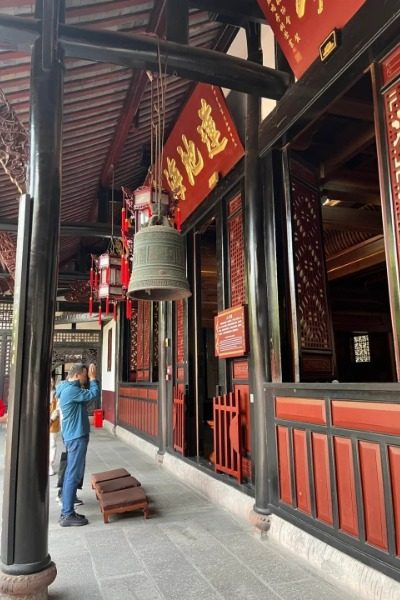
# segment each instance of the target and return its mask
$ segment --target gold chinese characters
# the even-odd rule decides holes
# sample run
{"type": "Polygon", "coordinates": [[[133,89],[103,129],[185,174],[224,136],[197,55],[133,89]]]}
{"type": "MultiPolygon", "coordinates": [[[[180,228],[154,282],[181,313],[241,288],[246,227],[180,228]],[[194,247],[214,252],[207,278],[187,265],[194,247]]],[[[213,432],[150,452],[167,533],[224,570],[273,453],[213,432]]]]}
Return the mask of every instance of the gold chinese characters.
{"type": "Polygon", "coordinates": [[[229,140],[225,136],[220,141],[221,133],[217,128],[214,120],[211,115],[211,107],[203,97],[201,100],[201,107],[198,112],[198,114],[201,120],[201,125],[197,127],[197,130],[201,136],[201,140],[207,147],[208,154],[211,159],[221,152],[224,151],[229,140]]]}
{"type": "MultiPolygon", "coordinates": [[[[299,18],[303,18],[305,14],[307,0],[296,0],[296,11],[297,15],[299,18]]],[[[324,0],[318,0],[318,8],[317,10],[318,14],[322,14],[322,13],[324,9],[324,0]]]]}
{"type": "Polygon", "coordinates": [[[186,170],[190,184],[194,186],[195,181],[194,177],[200,174],[204,166],[204,163],[201,152],[196,147],[193,141],[188,141],[185,135],[183,133],[182,138],[183,145],[185,149],[180,146],[177,147],[178,154],[180,155],[186,170]]]}

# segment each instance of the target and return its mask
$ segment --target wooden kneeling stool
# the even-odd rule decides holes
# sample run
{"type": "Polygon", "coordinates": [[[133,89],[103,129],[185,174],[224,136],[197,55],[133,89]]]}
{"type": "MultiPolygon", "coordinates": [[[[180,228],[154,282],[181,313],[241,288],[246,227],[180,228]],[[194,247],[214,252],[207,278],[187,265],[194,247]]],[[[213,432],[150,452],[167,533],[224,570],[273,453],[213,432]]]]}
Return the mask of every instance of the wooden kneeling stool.
{"type": "Polygon", "coordinates": [[[129,475],[129,476],[101,482],[97,482],[95,485],[95,489],[97,498],[104,494],[122,490],[124,489],[133,488],[141,486],[141,483],[135,478],[129,475]]]}
{"type": "Polygon", "coordinates": [[[91,479],[91,484],[93,489],[95,489],[96,484],[102,482],[108,481],[116,479],[130,476],[130,473],[124,468],[120,468],[102,472],[92,474],[91,479]]]}
{"type": "Polygon", "coordinates": [[[131,512],[136,510],[143,509],[145,520],[150,516],[149,504],[145,493],[141,487],[137,486],[137,487],[125,489],[113,492],[106,493],[99,495],[99,501],[101,510],[103,514],[104,523],[109,523],[109,516],[113,514],[119,514],[127,512],[131,512]]]}

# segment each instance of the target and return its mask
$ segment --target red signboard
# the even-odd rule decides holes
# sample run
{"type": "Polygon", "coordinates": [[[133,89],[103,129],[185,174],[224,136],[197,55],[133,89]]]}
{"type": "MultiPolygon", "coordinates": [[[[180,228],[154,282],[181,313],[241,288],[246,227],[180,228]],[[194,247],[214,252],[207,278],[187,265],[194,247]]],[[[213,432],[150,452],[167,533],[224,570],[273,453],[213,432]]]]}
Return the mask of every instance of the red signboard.
{"type": "Polygon", "coordinates": [[[228,358],[242,356],[247,353],[247,322],[246,309],[243,305],[227,309],[219,313],[214,318],[215,340],[215,356],[222,358],[228,358]]]}
{"type": "Polygon", "coordinates": [[[343,28],[365,2],[367,0],[257,0],[269,23],[283,52],[287,59],[296,77],[300,78],[319,54],[320,46],[333,30],[343,28]]]}
{"type": "Polygon", "coordinates": [[[186,219],[206,197],[221,178],[228,173],[244,154],[244,150],[237,132],[229,113],[222,93],[219,88],[205,84],[198,84],[182,112],[165,145],[163,155],[163,186],[171,191],[178,198],[182,221],[186,219]]]}

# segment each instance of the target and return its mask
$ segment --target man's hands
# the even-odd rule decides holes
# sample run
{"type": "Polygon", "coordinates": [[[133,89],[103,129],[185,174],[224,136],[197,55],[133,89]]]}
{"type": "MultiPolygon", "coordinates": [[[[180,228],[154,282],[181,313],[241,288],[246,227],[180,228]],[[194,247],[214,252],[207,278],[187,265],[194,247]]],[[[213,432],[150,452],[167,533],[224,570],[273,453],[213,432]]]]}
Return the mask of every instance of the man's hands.
{"type": "Polygon", "coordinates": [[[89,380],[95,380],[96,378],[96,365],[92,363],[89,365],[88,372],[88,376],[89,380]]]}

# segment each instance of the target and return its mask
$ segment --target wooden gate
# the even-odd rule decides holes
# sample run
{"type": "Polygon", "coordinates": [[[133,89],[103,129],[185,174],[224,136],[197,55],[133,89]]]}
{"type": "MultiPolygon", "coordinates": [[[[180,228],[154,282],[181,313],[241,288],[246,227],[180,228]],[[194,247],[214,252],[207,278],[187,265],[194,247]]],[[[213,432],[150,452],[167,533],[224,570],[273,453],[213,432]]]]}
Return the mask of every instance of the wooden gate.
{"type": "Polygon", "coordinates": [[[238,390],[221,396],[214,397],[214,439],[215,461],[215,471],[225,473],[238,479],[239,483],[242,481],[242,448],[240,430],[240,394],[238,390]]]}
{"type": "Polygon", "coordinates": [[[173,446],[175,450],[183,455],[185,454],[185,424],[186,402],[186,396],[177,385],[174,389],[173,408],[173,446]]]}

